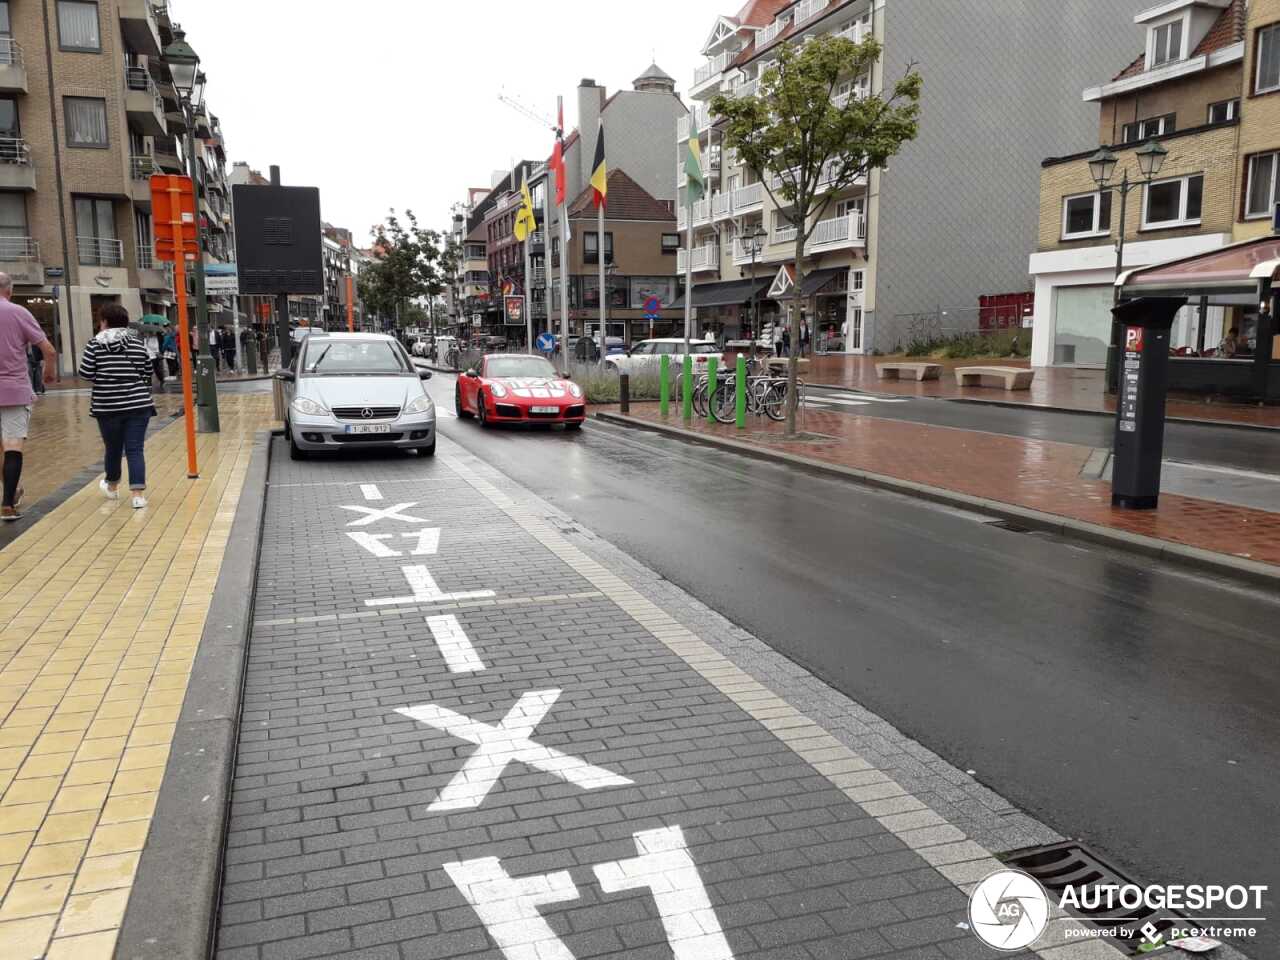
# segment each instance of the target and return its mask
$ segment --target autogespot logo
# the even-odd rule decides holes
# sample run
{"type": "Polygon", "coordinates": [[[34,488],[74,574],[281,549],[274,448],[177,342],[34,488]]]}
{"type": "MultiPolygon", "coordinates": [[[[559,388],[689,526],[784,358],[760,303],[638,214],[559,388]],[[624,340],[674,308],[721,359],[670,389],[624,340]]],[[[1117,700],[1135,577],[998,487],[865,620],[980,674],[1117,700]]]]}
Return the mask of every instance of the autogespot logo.
{"type": "Polygon", "coordinates": [[[982,941],[993,948],[1004,951],[1021,950],[1036,941],[1046,928],[1049,916],[1049,898],[1041,884],[1027,873],[1015,870],[1001,870],[987,876],[972,893],[969,904],[969,919],[971,928],[982,941]]]}

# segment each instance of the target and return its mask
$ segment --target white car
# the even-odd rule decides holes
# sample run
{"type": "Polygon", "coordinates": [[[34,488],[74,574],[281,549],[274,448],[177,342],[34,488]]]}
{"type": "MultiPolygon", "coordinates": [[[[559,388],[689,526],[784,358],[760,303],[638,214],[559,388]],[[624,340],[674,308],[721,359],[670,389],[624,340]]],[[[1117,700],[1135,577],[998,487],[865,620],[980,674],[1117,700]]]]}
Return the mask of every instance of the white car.
{"type": "MultiPolygon", "coordinates": [[[[609,369],[630,374],[659,372],[662,355],[669,355],[672,374],[677,375],[683,367],[684,353],[684,338],[660,338],[640,342],[624,355],[620,354],[607,357],[606,364],[609,369]]],[[[689,340],[689,348],[695,374],[705,372],[707,361],[714,357],[719,365],[723,365],[723,356],[717,344],[711,340],[689,340]]]]}

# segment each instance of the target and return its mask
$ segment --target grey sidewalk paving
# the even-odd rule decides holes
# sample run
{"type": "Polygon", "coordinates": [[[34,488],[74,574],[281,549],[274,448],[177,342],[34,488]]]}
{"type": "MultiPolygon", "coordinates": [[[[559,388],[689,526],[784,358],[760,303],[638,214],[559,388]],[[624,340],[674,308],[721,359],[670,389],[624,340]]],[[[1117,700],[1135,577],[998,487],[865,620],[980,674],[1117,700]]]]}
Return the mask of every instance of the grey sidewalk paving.
{"type": "MultiPolygon", "coordinates": [[[[1000,865],[987,851],[1058,839],[1053,833],[594,537],[444,439],[436,460],[402,457],[301,464],[273,458],[231,816],[217,953],[224,960],[318,957],[590,958],[960,958],[998,956],[964,928],[970,886],[1000,865]]],[[[1066,942],[1077,921],[1059,917],[1036,947],[1047,960],[1120,956],[1103,942],[1066,942]]]]}

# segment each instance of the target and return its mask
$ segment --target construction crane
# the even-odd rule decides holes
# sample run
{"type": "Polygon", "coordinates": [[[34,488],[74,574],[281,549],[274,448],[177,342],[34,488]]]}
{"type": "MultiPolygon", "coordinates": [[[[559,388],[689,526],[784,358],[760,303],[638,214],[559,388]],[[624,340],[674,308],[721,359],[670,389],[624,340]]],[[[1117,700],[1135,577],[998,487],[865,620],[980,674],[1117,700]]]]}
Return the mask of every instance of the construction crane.
{"type": "Polygon", "coordinates": [[[500,102],[531,120],[548,128],[555,134],[561,134],[557,122],[543,115],[517,99],[500,91],[497,97],[500,102]]]}

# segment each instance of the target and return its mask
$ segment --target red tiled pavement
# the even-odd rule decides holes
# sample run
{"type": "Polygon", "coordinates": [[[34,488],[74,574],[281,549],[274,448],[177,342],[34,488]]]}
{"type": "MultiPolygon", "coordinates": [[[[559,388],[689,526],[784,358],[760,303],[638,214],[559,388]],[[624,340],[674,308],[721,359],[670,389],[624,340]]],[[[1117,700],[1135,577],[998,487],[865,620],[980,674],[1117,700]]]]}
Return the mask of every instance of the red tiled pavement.
{"type": "MultiPolygon", "coordinates": [[[[951,370],[957,366],[990,365],[1028,367],[1030,361],[1014,359],[927,360],[944,365],[941,380],[920,382],[878,379],[874,364],[896,358],[826,355],[812,358],[805,379],[811,383],[902,395],[945,398],[959,398],[1016,403],[1093,412],[1115,412],[1114,400],[1103,391],[1103,371],[1066,368],[1038,368],[1031,389],[1027,391],[1006,391],[983,387],[958,388],[951,370]]],[[[1172,396],[1168,403],[1167,416],[1177,418],[1216,421],[1280,428],[1280,406],[1258,406],[1219,400],[1212,402],[1189,396],[1172,396]]]]}
{"type": "MultiPolygon", "coordinates": [[[[810,442],[784,440],[782,424],[751,417],[745,430],[695,419],[686,429],[699,434],[712,434],[801,456],[1151,537],[1272,564],[1280,564],[1280,514],[1164,493],[1157,511],[1122,511],[1111,508],[1111,485],[1079,475],[1092,450],[1088,447],[841,413],[807,411],[800,429],[829,438],[810,442]]],[[[631,416],[677,427],[685,426],[676,411],[664,421],[655,404],[635,404],[631,416]]]]}

